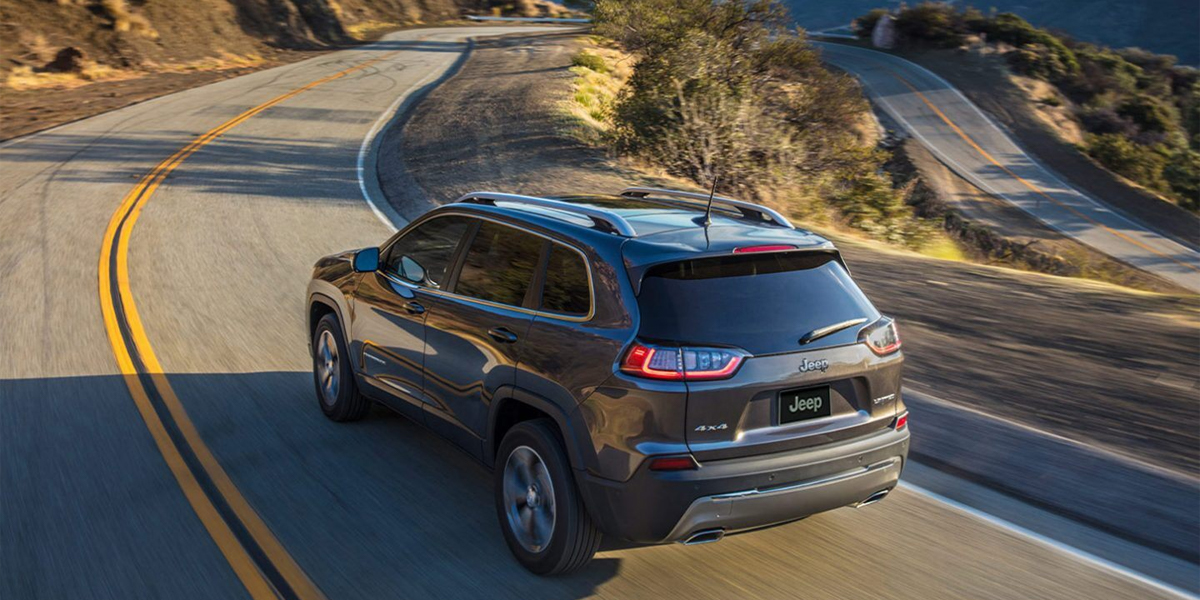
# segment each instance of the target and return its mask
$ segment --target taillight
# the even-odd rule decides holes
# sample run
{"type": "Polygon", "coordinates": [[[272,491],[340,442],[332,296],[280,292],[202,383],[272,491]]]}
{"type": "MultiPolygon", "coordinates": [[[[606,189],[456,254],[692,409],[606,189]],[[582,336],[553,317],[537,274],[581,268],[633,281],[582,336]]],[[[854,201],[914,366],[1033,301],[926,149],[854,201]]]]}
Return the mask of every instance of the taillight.
{"type": "Polygon", "coordinates": [[[699,465],[691,455],[686,456],[666,457],[660,457],[651,459],[648,469],[655,471],[672,471],[693,470],[698,469],[699,465]]]}
{"type": "Polygon", "coordinates": [[[636,343],[628,350],[620,366],[621,371],[642,377],[665,380],[711,380],[731,377],[738,369],[745,355],[737,350],[721,348],[677,347],[659,346],[636,343]]]}
{"type": "Polygon", "coordinates": [[[900,415],[895,419],[893,428],[897,431],[904,429],[907,425],[909,413],[906,411],[900,415]]]}
{"type": "Polygon", "coordinates": [[[876,354],[882,356],[895,352],[902,346],[895,323],[891,318],[883,317],[860,331],[859,336],[859,341],[864,343],[876,354]]]}
{"type": "Polygon", "coordinates": [[[733,251],[734,254],[748,253],[771,252],[795,250],[797,246],[777,244],[775,245],[764,245],[744,247],[735,248],[733,251]]]}

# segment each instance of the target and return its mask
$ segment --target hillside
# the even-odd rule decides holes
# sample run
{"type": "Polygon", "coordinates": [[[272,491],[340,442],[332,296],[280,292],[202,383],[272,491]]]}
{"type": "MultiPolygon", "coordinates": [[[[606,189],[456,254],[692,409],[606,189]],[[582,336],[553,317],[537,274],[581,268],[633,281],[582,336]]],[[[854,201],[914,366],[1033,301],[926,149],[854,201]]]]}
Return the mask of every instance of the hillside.
{"type": "Polygon", "coordinates": [[[314,52],[327,51],[372,39],[403,26],[450,22],[470,13],[554,16],[565,9],[543,0],[115,0],[0,0],[0,141],[184,89],[311,57],[314,52]]]}
{"type": "MultiPolygon", "coordinates": [[[[1016,12],[1036,26],[1061,30],[1078,39],[1117,48],[1138,47],[1158,53],[1175,55],[1181,64],[1200,65],[1200,46],[1196,41],[1196,32],[1200,30],[1200,4],[1192,0],[989,0],[985,2],[964,2],[960,5],[973,5],[985,11],[993,8],[998,12],[1016,12]]],[[[838,2],[813,2],[809,0],[785,0],[796,22],[803,27],[816,30],[847,25],[855,18],[873,8],[895,5],[874,0],[845,0],[838,2]]]]}
{"type": "Polygon", "coordinates": [[[153,0],[0,0],[0,76],[14,72],[73,71],[86,76],[109,69],[147,69],[192,64],[212,58],[231,62],[252,61],[270,48],[314,48],[353,41],[362,29],[385,24],[408,24],[456,17],[465,9],[482,9],[489,3],[485,0],[153,0]],[[77,57],[57,66],[52,63],[59,53],[72,48],[78,51],[77,57]]]}

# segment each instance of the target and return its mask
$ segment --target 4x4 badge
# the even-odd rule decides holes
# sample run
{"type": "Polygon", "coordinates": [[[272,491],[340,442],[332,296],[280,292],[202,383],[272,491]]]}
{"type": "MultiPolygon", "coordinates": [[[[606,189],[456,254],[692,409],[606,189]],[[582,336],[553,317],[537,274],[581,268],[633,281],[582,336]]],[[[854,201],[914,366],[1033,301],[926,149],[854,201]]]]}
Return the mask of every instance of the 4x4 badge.
{"type": "Polygon", "coordinates": [[[827,371],[829,364],[826,359],[813,360],[803,359],[799,366],[799,371],[802,373],[806,373],[810,371],[819,371],[823,372],[827,371]]]}

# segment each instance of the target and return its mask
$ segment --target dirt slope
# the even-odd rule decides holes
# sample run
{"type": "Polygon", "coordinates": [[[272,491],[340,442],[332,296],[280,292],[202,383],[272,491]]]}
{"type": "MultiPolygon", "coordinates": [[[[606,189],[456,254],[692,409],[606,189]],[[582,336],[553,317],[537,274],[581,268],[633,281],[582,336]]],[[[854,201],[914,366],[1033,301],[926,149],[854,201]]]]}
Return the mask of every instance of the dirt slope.
{"type": "Polygon", "coordinates": [[[353,41],[352,29],[371,22],[406,24],[456,17],[465,9],[479,9],[487,4],[486,0],[33,0],[0,0],[0,75],[24,65],[36,69],[45,67],[62,48],[73,47],[82,51],[85,58],[110,67],[142,67],[199,60],[203,58],[260,53],[267,47],[308,48],[353,41]]]}
{"type": "MultiPolygon", "coordinates": [[[[1095,441],[1192,473],[1200,466],[1200,407],[1195,400],[1199,388],[1200,307],[1195,300],[1126,291],[1112,286],[925,258],[839,240],[855,277],[883,312],[898,316],[908,357],[907,382],[951,401],[973,406],[1078,439],[1095,441]]],[[[602,153],[562,136],[557,102],[569,94],[571,38],[559,35],[482,42],[460,72],[419,104],[403,129],[389,129],[383,147],[381,183],[396,209],[410,218],[428,204],[409,204],[414,198],[439,203],[476,188],[533,194],[613,190],[635,183],[641,176],[615,164],[602,153]]]]}

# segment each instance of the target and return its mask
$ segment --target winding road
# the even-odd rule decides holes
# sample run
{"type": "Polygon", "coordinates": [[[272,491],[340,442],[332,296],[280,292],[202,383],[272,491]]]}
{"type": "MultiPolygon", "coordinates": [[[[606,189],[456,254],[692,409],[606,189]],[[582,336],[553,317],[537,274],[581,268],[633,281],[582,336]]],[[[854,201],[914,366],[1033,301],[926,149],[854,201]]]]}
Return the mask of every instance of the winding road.
{"type": "Polygon", "coordinates": [[[166,96],[0,145],[0,573],[0,597],[7,598],[672,598],[1137,598],[1175,597],[1169,589],[1103,565],[903,486],[880,506],[818,515],[802,522],[699,547],[605,548],[591,567],[570,578],[540,580],[511,561],[495,521],[487,472],[465,455],[402,418],[378,411],[360,424],[340,425],[325,420],[314,399],[305,334],[303,291],[318,256],[377,243],[390,234],[395,212],[374,195],[370,141],[405,99],[435,82],[463,56],[468,38],[544,28],[475,27],[406,30],[376,43],[166,96]]]}
{"type": "Polygon", "coordinates": [[[1009,202],[1058,231],[1130,265],[1158,275],[1190,290],[1200,292],[1200,252],[1157,232],[1071,186],[1019,147],[1013,138],[946,81],[919,65],[891,54],[838,43],[816,42],[826,62],[858,77],[872,100],[952,170],[983,190],[1009,202]]]}

